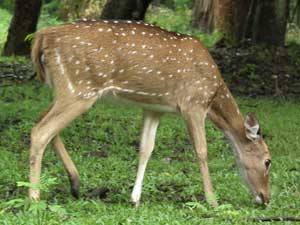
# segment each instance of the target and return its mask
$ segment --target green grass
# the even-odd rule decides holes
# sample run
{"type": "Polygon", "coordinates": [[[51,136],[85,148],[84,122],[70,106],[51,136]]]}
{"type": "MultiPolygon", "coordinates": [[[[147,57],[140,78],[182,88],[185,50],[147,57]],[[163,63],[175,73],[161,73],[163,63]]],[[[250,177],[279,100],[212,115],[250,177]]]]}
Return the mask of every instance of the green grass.
{"type": "Polygon", "coordinates": [[[141,120],[141,110],[136,108],[127,108],[102,104],[95,105],[90,111],[74,121],[62,134],[69,151],[80,172],[82,199],[74,200],[69,193],[68,179],[61,162],[57,158],[51,148],[47,148],[43,162],[44,185],[48,188],[42,193],[42,202],[29,205],[26,199],[28,188],[16,186],[17,181],[28,181],[30,132],[42,111],[46,109],[51,99],[50,90],[34,81],[29,83],[0,87],[0,172],[0,224],[152,224],[249,224],[246,220],[251,217],[276,216],[300,216],[299,208],[300,200],[300,161],[299,157],[300,141],[300,108],[299,103],[276,101],[269,99],[239,99],[242,112],[254,111],[258,116],[272,155],[271,182],[272,202],[265,209],[255,205],[249,193],[243,185],[236,169],[232,151],[220,132],[209,123],[207,125],[207,136],[209,152],[209,164],[215,191],[221,204],[220,208],[213,210],[202,199],[203,189],[199,172],[191,146],[187,137],[185,126],[180,118],[175,116],[164,116],[158,130],[155,151],[147,169],[142,196],[142,203],[139,209],[134,209],[130,202],[130,194],[134,181],[137,163],[137,150],[141,120]],[[87,197],[88,190],[106,186],[110,191],[103,200],[94,197],[87,197]],[[94,151],[104,151],[108,154],[106,158],[95,156],[94,151]]]}

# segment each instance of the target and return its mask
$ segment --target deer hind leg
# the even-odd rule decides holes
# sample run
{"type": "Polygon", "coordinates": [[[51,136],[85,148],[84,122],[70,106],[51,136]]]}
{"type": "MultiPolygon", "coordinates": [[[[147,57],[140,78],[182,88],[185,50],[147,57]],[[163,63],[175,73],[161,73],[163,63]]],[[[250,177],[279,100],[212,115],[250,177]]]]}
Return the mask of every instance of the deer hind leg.
{"type": "MultiPolygon", "coordinates": [[[[59,134],[53,137],[52,144],[55,151],[62,161],[67,172],[69,177],[71,188],[71,193],[75,198],[79,198],[79,182],[80,184],[79,174],[74,163],[73,162],[67,151],[59,134]]],[[[39,121],[51,110],[52,106],[48,109],[48,110],[41,114],[39,121]]]]}
{"type": "Polygon", "coordinates": [[[142,185],[147,163],[148,162],[155,145],[155,139],[157,128],[159,124],[159,120],[162,114],[157,112],[145,111],[144,110],[143,123],[143,127],[142,131],[140,144],[139,161],[138,169],[134,187],[131,195],[131,199],[137,208],[138,206],[140,201],[142,189],[142,185]]]}
{"type": "Polygon", "coordinates": [[[63,162],[64,166],[67,171],[69,177],[71,188],[71,193],[75,198],[79,198],[79,174],[76,168],[76,167],[64,146],[63,142],[58,134],[53,138],[52,143],[53,147],[56,152],[59,156],[63,162]]]}
{"type": "Polygon", "coordinates": [[[207,162],[207,149],[205,133],[205,113],[197,113],[199,114],[191,113],[185,113],[184,116],[186,120],[187,125],[191,140],[192,141],[195,152],[202,176],[203,183],[204,187],[205,195],[207,202],[213,207],[219,206],[215,198],[211,181],[207,162]]]}
{"type": "MultiPolygon", "coordinates": [[[[32,130],[31,135],[30,160],[30,183],[34,186],[40,184],[41,167],[41,163],[44,151],[47,145],[52,139],[55,136],[59,133],[61,129],[65,128],[72,120],[84,112],[93,105],[97,98],[93,98],[86,100],[77,100],[71,98],[67,100],[65,99],[60,102],[59,97],[54,103],[49,111],[39,122],[32,130]]],[[[40,191],[34,187],[30,187],[29,190],[29,197],[33,199],[38,200],[40,196],[40,191]]]]}

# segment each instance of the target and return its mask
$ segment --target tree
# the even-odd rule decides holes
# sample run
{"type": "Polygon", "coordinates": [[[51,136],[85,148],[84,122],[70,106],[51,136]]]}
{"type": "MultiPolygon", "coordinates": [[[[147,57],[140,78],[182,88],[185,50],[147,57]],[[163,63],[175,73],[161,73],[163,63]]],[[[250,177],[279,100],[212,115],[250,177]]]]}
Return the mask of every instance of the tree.
{"type": "Polygon", "coordinates": [[[198,28],[209,33],[216,30],[226,33],[234,37],[239,41],[246,39],[250,39],[255,43],[265,43],[280,46],[284,45],[289,6],[289,0],[209,0],[196,0],[195,3],[192,16],[192,23],[193,27],[198,28]]]}
{"type": "Polygon", "coordinates": [[[83,17],[90,18],[97,18],[101,17],[103,19],[129,19],[140,20],[144,19],[145,14],[148,7],[151,1],[152,0],[106,0],[108,1],[100,0],[61,0],[60,3],[59,19],[65,20],[83,17]]]}
{"type": "Polygon", "coordinates": [[[195,0],[192,16],[192,21],[191,23],[192,27],[200,29],[208,33],[210,33],[216,30],[226,33],[231,33],[233,26],[233,0],[195,0]]]}
{"type": "Polygon", "coordinates": [[[196,28],[201,30],[207,33],[211,33],[212,32],[214,27],[213,24],[213,2],[210,0],[196,0],[194,4],[192,15],[191,24],[193,28],[196,28]]]}
{"type": "Polygon", "coordinates": [[[300,26],[300,0],[291,0],[290,4],[291,10],[289,11],[291,11],[289,19],[289,22],[294,22],[299,28],[300,26]]]}
{"type": "Polygon", "coordinates": [[[42,3],[42,0],[16,0],[15,3],[14,14],[12,19],[10,25],[7,38],[2,54],[6,56],[13,55],[28,55],[30,52],[30,43],[26,43],[24,40],[27,35],[35,32],[36,30],[38,20],[42,3]]]}
{"type": "Polygon", "coordinates": [[[67,21],[70,17],[73,18],[78,18],[80,13],[79,10],[80,9],[82,8],[82,1],[74,0],[61,0],[60,4],[59,15],[59,19],[64,20],[62,21],[67,21]]]}
{"type": "Polygon", "coordinates": [[[254,43],[262,43],[271,44],[275,45],[280,46],[284,45],[286,30],[289,8],[289,0],[266,0],[262,1],[258,0],[238,0],[236,7],[236,13],[235,20],[237,25],[235,31],[235,35],[238,40],[241,40],[247,38],[251,39],[254,43]]]}
{"type": "Polygon", "coordinates": [[[139,20],[143,20],[147,9],[151,1],[152,0],[121,0],[123,1],[115,0],[108,0],[102,12],[101,17],[103,19],[128,19],[139,20]]]}
{"type": "Polygon", "coordinates": [[[62,20],[67,21],[69,18],[74,19],[83,17],[88,18],[95,18],[99,17],[100,14],[105,2],[105,0],[62,0],[60,1],[59,18],[62,20]]]}

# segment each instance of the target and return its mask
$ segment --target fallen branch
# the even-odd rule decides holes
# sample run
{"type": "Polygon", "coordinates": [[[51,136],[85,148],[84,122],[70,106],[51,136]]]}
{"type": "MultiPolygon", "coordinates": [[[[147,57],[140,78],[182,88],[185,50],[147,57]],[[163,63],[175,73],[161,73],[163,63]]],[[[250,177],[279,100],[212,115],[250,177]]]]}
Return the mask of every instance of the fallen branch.
{"type": "Polygon", "coordinates": [[[257,222],[272,222],[285,221],[296,222],[300,222],[300,217],[265,217],[259,218],[259,217],[257,218],[253,218],[249,219],[249,220],[257,222]]]}

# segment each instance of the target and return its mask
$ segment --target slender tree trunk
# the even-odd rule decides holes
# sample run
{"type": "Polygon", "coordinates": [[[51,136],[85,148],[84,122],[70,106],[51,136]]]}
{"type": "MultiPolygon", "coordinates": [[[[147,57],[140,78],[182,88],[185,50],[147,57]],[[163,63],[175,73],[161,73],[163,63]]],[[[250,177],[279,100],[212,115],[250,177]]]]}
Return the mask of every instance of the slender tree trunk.
{"type": "Polygon", "coordinates": [[[147,9],[151,1],[152,0],[121,0],[123,1],[117,0],[108,0],[102,12],[101,18],[104,19],[128,19],[139,20],[143,20],[147,9]]]}
{"type": "Polygon", "coordinates": [[[42,3],[42,0],[16,0],[15,3],[14,14],[10,24],[7,40],[4,47],[2,54],[6,56],[13,55],[28,55],[30,52],[30,43],[25,42],[24,40],[27,35],[35,32],[42,3]]]}
{"type": "Polygon", "coordinates": [[[215,30],[221,31],[222,32],[231,34],[233,25],[233,0],[195,0],[194,7],[192,15],[192,21],[191,23],[194,28],[198,28],[206,32],[210,33],[215,30]]]}
{"type": "Polygon", "coordinates": [[[233,23],[233,16],[234,18],[233,9],[233,0],[214,0],[214,16],[215,14],[214,25],[215,29],[225,33],[230,34],[232,33],[233,23]]]}
{"type": "Polygon", "coordinates": [[[211,0],[195,0],[194,6],[193,8],[191,24],[193,28],[199,29],[207,33],[211,33],[212,32],[214,28],[213,21],[214,14],[213,5],[213,1],[211,0]]]}
{"type": "Polygon", "coordinates": [[[251,0],[239,0],[235,2],[234,9],[235,32],[235,38],[236,36],[237,40],[241,40],[246,38],[249,37],[249,30],[251,30],[252,25],[251,27],[253,16],[253,8],[255,8],[255,1],[251,0]]]}
{"type": "Polygon", "coordinates": [[[278,30],[278,37],[275,41],[275,43],[277,43],[280,45],[284,45],[285,41],[286,32],[288,19],[289,17],[289,12],[290,0],[279,0],[275,1],[277,2],[275,6],[276,16],[276,20],[277,28],[276,33],[278,30]]]}

